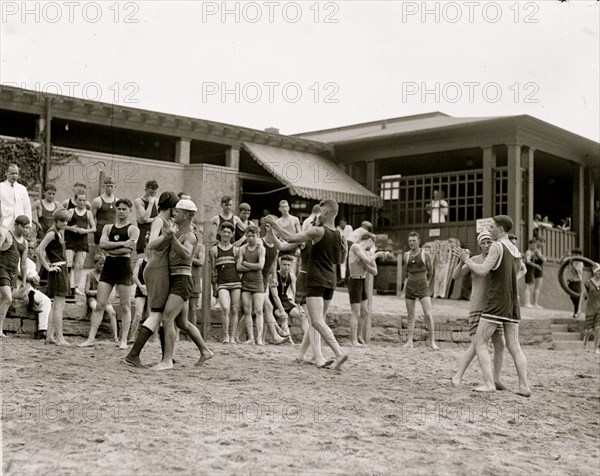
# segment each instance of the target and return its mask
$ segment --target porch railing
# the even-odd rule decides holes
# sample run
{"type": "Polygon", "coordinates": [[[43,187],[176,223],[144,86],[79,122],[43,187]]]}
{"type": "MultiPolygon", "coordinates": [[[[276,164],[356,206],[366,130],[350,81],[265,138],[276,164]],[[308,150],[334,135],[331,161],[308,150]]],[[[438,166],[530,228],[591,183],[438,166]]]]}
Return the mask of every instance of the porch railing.
{"type": "Polygon", "coordinates": [[[539,236],[545,239],[542,251],[549,262],[560,262],[563,257],[569,254],[572,249],[578,247],[577,233],[569,231],[560,230],[562,229],[539,226],[539,236]]]}

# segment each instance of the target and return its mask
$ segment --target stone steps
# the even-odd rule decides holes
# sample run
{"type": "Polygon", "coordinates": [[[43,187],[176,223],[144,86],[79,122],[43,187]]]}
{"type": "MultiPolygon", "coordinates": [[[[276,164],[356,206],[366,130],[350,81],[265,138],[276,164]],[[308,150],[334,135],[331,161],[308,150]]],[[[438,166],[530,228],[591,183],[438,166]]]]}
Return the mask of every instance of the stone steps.
{"type": "Polygon", "coordinates": [[[583,320],[562,318],[560,319],[553,319],[551,324],[552,336],[552,349],[556,350],[578,352],[583,352],[583,332],[584,324],[583,320]]]}

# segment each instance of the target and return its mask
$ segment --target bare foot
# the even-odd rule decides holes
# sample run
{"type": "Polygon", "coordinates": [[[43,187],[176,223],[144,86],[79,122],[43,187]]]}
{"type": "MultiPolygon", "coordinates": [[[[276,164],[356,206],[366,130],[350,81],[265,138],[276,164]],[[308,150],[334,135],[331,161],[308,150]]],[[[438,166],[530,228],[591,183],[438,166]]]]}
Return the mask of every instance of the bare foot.
{"type": "Polygon", "coordinates": [[[503,383],[499,382],[495,382],[495,386],[496,390],[503,391],[503,390],[507,390],[507,388],[503,383]]]}
{"type": "Polygon", "coordinates": [[[9,336],[7,335],[2,332],[0,332],[0,338],[6,338],[9,336]]]}
{"type": "MultiPolygon", "coordinates": [[[[256,341],[256,345],[261,346],[265,346],[265,343],[261,340],[257,342],[256,341]]],[[[283,341],[279,342],[276,342],[276,344],[281,344],[283,341]]]]}
{"type": "Polygon", "coordinates": [[[430,346],[433,350],[440,350],[440,349],[436,344],[435,342],[432,342],[430,346]]]}
{"type": "Polygon", "coordinates": [[[145,368],[138,356],[132,356],[128,355],[125,357],[125,361],[129,364],[136,367],[141,368],[145,368]]]}
{"type": "Polygon", "coordinates": [[[350,345],[354,347],[357,346],[364,346],[364,344],[363,344],[358,341],[352,341],[351,340],[350,345]]]}
{"type": "Polygon", "coordinates": [[[88,339],[83,342],[77,345],[79,347],[93,347],[95,344],[95,340],[92,340],[88,339]]]}
{"type": "Polygon", "coordinates": [[[600,348],[598,348],[595,350],[595,354],[600,354],[600,348]]]}
{"type": "Polygon", "coordinates": [[[335,361],[334,359],[326,359],[328,360],[324,360],[321,362],[315,362],[316,366],[320,368],[327,368],[332,365],[335,361]]]}
{"type": "Polygon", "coordinates": [[[227,337],[224,337],[221,343],[225,344],[229,344],[230,340],[229,337],[225,336],[227,337]]]}
{"type": "Polygon", "coordinates": [[[344,354],[342,355],[336,359],[334,367],[333,366],[334,370],[341,370],[341,366],[348,360],[348,355],[346,354],[344,354]]]}
{"type": "Polygon", "coordinates": [[[60,340],[56,342],[56,345],[61,346],[70,347],[71,345],[71,343],[70,343],[65,340],[60,340]]]}
{"type": "Polygon", "coordinates": [[[520,395],[526,397],[530,397],[532,392],[531,391],[528,387],[519,387],[519,390],[515,393],[518,395],[520,395]]]}
{"type": "Polygon", "coordinates": [[[124,350],[128,350],[129,347],[128,346],[126,342],[121,342],[119,346],[119,349],[124,350]]]}
{"type": "Polygon", "coordinates": [[[452,385],[456,387],[461,385],[462,383],[462,379],[458,377],[456,375],[452,377],[451,380],[452,385]]]}
{"type": "Polygon", "coordinates": [[[240,343],[243,345],[254,345],[255,343],[253,339],[249,339],[240,343]]]}
{"type": "Polygon", "coordinates": [[[168,362],[164,362],[162,361],[160,362],[151,368],[154,370],[160,371],[161,370],[166,370],[173,369],[173,363],[172,361],[168,362]]]}
{"type": "Polygon", "coordinates": [[[408,342],[406,343],[400,347],[404,348],[413,348],[413,344],[412,342],[408,342]]]}
{"type": "Polygon", "coordinates": [[[193,365],[198,366],[199,366],[203,364],[206,360],[208,360],[214,356],[214,354],[212,351],[208,350],[204,352],[206,353],[201,354],[201,355],[198,361],[193,365]]]}
{"type": "Polygon", "coordinates": [[[496,391],[496,388],[494,387],[489,387],[485,385],[481,385],[481,386],[475,388],[473,391],[478,392],[492,392],[496,391]]]}
{"type": "Polygon", "coordinates": [[[239,339],[237,339],[232,336],[230,336],[229,339],[229,343],[232,344],[240,344],[239,339]]]}
{"type": "Polygon", "coordinates": [[[45,343],[48,344],[57,344],[57,341],[53,338],[47,337],[45,343]]]}
{"type": "Polygon", "coordinates": [[[367,345],[366,344],[362,337],[358,337],[358,340],[359,344],[363,345],[367,345]]]}

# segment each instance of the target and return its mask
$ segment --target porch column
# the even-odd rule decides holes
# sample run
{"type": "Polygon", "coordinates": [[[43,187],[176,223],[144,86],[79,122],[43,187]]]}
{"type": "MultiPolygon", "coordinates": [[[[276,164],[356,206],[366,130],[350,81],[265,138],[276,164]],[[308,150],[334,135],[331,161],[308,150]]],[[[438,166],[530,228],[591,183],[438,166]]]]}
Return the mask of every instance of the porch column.
{"type": "Polygon", "coordinates": [[[523,168],[525,168],[527,172],[526,195],[524,198],[526,201],[525,210],[526,216],[522,217],[525,221],[525,233],[523,236],[529,239],[533,237],[534,202],[534,157],[535,149],[531,147],[527,147],[527,149],[523,150],[521,155],[523,168]]]}
{"type": "MultiPolygon", "coordinates": [[[[366,165],[366,187],[372,192],[377,194],[379,192],[375,190],[376,184],[376,179],[377,169],[375,161],[369,161],[366,165]]],[[[376,226],[376,211],[374,207],[370,207],[370,216],[370,222],[376,226]]]]}
{"type": "Polygon", "coordinates": [[[522,190],[523,186],[522,179],[521,154],[521,144],[507,144],[507,155],[508,177],[507,191],[508,193],[508,215],[513,219],[513,233],[517,234],[520,242],[523,242],[521,233],[522,225],[522,207],[523,195],[522,190]]]}
{"type": "MultiPolygon", "coordinates": [[[[239,172],[240,160],[240,149],[238,148],[231,147],[226,150],[225,163],[226,167],[233,168],[239,172]]],[[[236,185],[235,186],[236,196],[234,196],[234,202],[236,207],[241,203],[243,194],[243,181],[239,178],[239,174],[235,174],[236,185]]]]}
{"type": "Polygon", "coordinates": [[[185,164],[190,164],[191,139],[185,138],[181,138],[176,142],[175,161],[176,163],[185,164]]]}
{"type": "Polygon", "coordinates": [[[573,212],[572,217],[571,230],[577,233],[578,247],[583,249],[585,240],[584,238],[585,232],[585,169],[583,165],[579,164],[575,164],[575,168],[573,176],[573,212]]]}
{"type": "Polygon", "coordinates": [[[496,166],[496,153],[492,146],[485,146],[483,149],[483,216],[475,218],[483,218],[492,217],[494,214],[493,201],[494,203],[494,170],[496,166]]]}
{"type": "Polygon", "coordinates": [[[226,167],[233,168],[239,171],[240,159],[240,149],[232,147],[226,150],[226,167]]]}

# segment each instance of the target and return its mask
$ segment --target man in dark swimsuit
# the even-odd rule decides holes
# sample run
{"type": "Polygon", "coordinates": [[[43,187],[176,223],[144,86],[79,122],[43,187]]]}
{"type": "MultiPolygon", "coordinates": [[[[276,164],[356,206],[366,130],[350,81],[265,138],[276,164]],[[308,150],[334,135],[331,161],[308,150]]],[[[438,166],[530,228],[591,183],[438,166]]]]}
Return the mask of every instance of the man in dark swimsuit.
{"type": "Polygon", "coordinates": [[[474,273],[481,276],[489,275],[489,282],[486,302],[475,335],[474,343],[480,366],[483,374],[484,384],[474,390],[480,392],[492,392],[496,390],[492,370],[492,365],[487,346],[488,341],[495,331],[497,326],[502,325],[504,329],[507,349],[513,358],[519,379],[519,390],[515,393],[528,397],[532,394],[527,379],[527,361],[519,343],[518,325],[521,319],[517,288],[517,275],[521,266],[521,256],[518,250],[508,239],[508,234],[511,230],[513,225],[512,219],[505,215],[498,215],[493,218],[490,228],[490,234],[494,242],[490,247],[488,254],[483,263],[478,264],[470,260],[467,251],[456,247],[452,252],[474,273]]]}
{"type": "Polygon", "coordinates": [[[12,230],[7,230],[0,226],[0,337],[7,337],[3,332],[3,325],[9,308],[12,302],[12,289],[17,287],[17,273],[20,263],[21,279],[21,283],[25,283],[26,279],[27,265],[26,266],[28,243],[26,239],[30,229],[30,221],[28,217],[24,215],[19,215],[15,220],[12,226],[12,230]]]}
{"type": "Polygon", "coordinates": [[[133,204],[127,199],[120,199],[115,201],[116,219],[115,224],[108,224],[103,227],[100,242],[100,247],[107,255],[106,261],[99,280],[97,294],[97,305],[90,318],[91,324],[88,339],[79,345],[79,347],[87,347],[95,345],[95,338],[98,328],[101,323],[112,290],[116,285],[119,294],[122,324],[119,348],[127,351],[127,338],[131,321],[130,297],[132,281],[132,270],[130,258],[131,254],[135,248],[138,239],[139,229],[127,221],[133,204]]]}
{"type": "Polygon", "coordinates": [[[335,200],[327,199],[320,202],[321,210],[320,218],[322,226],[310,228],[304,232],[292,233],[282,226],[271,216],[265,217],[265,223],[269,224],[280,237],[289,243],[302,243],[311,239],[312,244],[307,273],[306,299],[310,320],[313,326],[327,343],[335,354],[334,370],[339,370],[348,357],[342,350],[332,331],[326,323],[326,313],[333,296],[336,284],[335,265],[346,261],[347,249],[346,241],[335,227],[335,221],[339,208],[335,200]]]}
{"type": "Polygon", "coordinates": [[[114,224],[116,217],[116,203],[117,199],[113,193],[115,185],[115,180],[111,177],[106,177],[104,180],[104,193],[92,200],[91,207],[92,215],[96,223],[96,231],[94,237],[94,241],[96,245],[99,245],[104,226],[114,224]]]}

